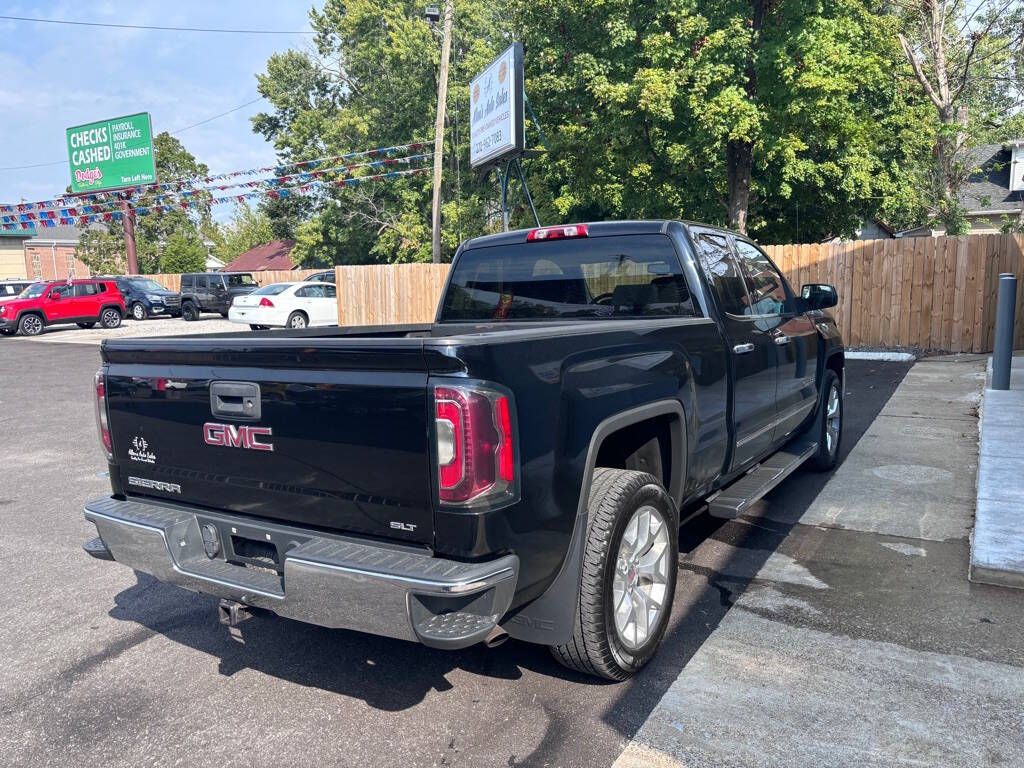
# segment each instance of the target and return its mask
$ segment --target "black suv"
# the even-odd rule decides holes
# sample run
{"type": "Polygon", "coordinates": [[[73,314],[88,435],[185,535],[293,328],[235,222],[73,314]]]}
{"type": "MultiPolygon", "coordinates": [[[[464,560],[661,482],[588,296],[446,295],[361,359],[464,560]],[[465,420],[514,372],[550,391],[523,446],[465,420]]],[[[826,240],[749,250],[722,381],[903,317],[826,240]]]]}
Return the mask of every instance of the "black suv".
{"type": "Polygon", "coordinates": [[[188,273],[181,276],[181,315],[184,320],[191,321],[198,319],[200,312],[219,313],[226,318],[233,299],[237,296],[249,294],[259,286],[250,273],[188,273]]]}
{"type": "Polygon", "coordinates": [[[318,282],[323,282],[334,283],[336,276],[335,271],[331,269],[332,270],[315,273],[303,279],[303,281],[318,282]]]}
{"type": "Polygon", "coordinates": [[[151,278],[138,276],[115,276],[107,279],[113,279],[122,295],[129,316],[139,321],[156,316],[179,316],[181,312],[181,298],[178,292],[167,289],[151,278]]]}

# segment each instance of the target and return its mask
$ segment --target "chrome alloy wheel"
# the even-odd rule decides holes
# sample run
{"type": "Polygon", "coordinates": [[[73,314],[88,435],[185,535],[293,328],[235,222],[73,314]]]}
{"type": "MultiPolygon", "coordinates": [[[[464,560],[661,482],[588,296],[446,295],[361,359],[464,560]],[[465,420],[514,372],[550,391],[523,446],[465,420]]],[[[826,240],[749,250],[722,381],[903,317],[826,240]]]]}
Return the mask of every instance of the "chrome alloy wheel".
{"type": "Polygon", "coordinates": [[[841,427],[841,403],[837,386],[833,385],[830,389],[826,409],[826,424],[825,435],[827,452],[831,455],[837,450],[838,446],[841,427]]]}
{"type": "Polygon", "coordinates": [[[669,533],[662,514],[653,506],[644,505],[635,512],[624,529],[617,556],[612,583],[612,593],[615,627],[618,638],[627,649],[634,650],[640,648],[655,631],[669,606],[665,605],[669,568],[676,566],[669,562],[670,540],[669,533]]]}

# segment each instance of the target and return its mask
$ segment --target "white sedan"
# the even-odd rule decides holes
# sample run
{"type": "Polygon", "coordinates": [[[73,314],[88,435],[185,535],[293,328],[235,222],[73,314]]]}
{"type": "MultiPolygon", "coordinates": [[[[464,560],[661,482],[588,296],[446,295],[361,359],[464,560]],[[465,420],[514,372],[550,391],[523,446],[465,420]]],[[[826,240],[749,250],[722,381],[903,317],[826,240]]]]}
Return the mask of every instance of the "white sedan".
{"type": "Polygon", "coordinates": [[[314,326],[336,326],[338,322],[336,289],[333,283],[289,282],[266,285],[247,295],[235,297],[229,311],[228,317],[231,322],[247,324],[253,331],[271,327],[282,327],[298,329],[314,326]]]}

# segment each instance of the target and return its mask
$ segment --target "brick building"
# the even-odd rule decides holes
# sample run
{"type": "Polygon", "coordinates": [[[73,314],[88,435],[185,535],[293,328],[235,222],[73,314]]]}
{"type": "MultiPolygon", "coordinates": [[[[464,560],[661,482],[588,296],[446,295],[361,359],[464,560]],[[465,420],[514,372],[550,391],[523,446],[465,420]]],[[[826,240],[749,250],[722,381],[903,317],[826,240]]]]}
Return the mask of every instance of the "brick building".
{"type": "Polygon", "coordinates": [[[83,231],[73,226],[59,226],[38,230],[36,236],[24,241],[24,258],[25,276],[31,279],[54,280],[66,279],[70,275],[77,277],[87,277],[91,270],[74,254],[83,231]]]}

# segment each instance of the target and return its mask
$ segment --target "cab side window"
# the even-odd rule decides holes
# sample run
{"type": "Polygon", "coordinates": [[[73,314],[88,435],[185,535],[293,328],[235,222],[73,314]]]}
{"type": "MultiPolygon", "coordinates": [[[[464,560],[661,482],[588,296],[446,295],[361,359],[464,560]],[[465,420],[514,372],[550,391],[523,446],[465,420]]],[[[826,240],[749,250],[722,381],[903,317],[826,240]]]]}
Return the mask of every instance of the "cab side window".
{"type": "Polygon", "coordinates": [[[755,246],[747,242],[736,239],[735,245],[741,269],[746,279],[747,288],[751,298],[750,315],[775,315],[784,314],[787,310],[787,294],[781,275],[763,252],[755,246]]]}
{"type": "Polygon", "coordinates": [[[696,231],[695,238],[700,263],[707,279],[716,295],[720,306],[725,312],[735,315],[750,315],[751,302],[746,289],[742,273],[729,245],[728,239],[724,234],[696,231]]]}

